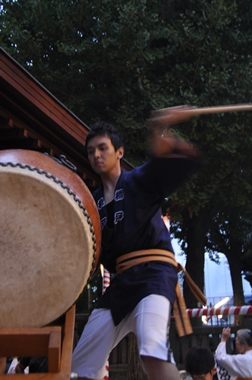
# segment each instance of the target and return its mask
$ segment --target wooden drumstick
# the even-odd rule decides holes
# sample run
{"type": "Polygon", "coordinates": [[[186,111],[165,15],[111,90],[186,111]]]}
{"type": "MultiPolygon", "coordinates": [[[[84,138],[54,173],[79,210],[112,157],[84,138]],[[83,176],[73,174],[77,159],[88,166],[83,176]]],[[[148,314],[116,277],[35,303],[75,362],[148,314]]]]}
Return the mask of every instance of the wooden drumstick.
{"type": "Polygon", "coordinates": [[[252,111],[252,104],[238,104],[236,105],[216,106],[210,107],[196,108],[198,107],[182,106],[165,108],[153,111],[153,116],[150,120],[150,122],[159,124],[159,125],[163,126],[167,124],[175,124],[183,122],[189,119],[193,116],[202,114],[219,113],[231,112],[244,111],[252,111]]]}
{"type": "Polygon", "coordinates": [[[192,115],[206,114],[213,113],[224,113],[228,112],[247,111],[251,111],[252,109],[252,104],[236,104],[238,105],[219,106],[208,107],[187,109],[185,106],[185,110],[188,112],[192,115]]]}

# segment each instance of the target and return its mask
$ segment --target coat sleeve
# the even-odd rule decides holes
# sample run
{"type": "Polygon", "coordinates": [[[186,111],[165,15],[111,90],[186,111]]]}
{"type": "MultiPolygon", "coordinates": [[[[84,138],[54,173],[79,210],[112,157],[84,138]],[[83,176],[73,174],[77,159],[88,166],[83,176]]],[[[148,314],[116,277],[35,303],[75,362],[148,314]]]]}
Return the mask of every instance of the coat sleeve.
{"type": "Polygon", "coordinates": [[[153,158],[143,165],[139,167],[135,168],[135,176],[132,172],[138,185],[144,189],[148,188],[150,193],[151,191],[153,193],[158,192],[162,197],[171,195],[174,192],[189,178],[191,174],[203,165],[198,161],[182,157],[174,158],[153,158]]]}

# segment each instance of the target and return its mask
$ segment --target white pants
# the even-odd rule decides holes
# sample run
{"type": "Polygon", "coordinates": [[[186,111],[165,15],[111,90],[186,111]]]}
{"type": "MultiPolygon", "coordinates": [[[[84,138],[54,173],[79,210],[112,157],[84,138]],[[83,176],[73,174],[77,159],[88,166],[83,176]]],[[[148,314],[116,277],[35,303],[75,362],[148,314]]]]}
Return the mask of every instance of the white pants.
{"type": "Polygon", "coordinates": [[[86,377],[94,379],[102,379],[106,373],[105,365],[109,355],[113,348],[130,332],[134,332],[136,336],[140,356],[149,356],[175,363],[168,339],[169,335],[169,325],[171,308],[170,303],[165,297],[158,295],[150,295],[140,301],[133,311],[122,320],[119,325],[115,326],[109,309],[95,309],[90,316],[79,341],[73,353],[72,362],[72,371],[76,373],[81,377],[86,377]]]}

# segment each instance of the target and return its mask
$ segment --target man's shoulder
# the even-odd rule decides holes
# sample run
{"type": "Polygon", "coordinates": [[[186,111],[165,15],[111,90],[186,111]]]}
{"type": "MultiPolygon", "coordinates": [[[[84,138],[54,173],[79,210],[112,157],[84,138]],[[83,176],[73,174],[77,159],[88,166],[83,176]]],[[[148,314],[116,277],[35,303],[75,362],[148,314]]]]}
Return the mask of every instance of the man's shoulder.
{"type": "Polygon", "coordinates": [[[135,176],[136,176],[146,170],[151,163],[151,160],[149,160],[140,165],[135,166],[132,170],[128,171],[127,171],[123,169],[122,170],[121,178],[123,179],[132,178],[135,176]]]}

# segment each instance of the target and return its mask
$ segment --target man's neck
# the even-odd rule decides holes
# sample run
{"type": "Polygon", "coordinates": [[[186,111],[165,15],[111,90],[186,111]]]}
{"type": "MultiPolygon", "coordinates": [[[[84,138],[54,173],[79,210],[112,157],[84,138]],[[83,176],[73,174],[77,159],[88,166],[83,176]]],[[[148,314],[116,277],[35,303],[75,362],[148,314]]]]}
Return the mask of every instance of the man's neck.
{"type": "Polygon", "coordinates": [[[113,173],[101,175],[101,180],[103,184],[104,194],[104,196],[106,204],[107,204],[112,201],[114,197],[114,193],[118,179],[119,179],[121,172],[121,168],[120,168],[113,173]]]}

